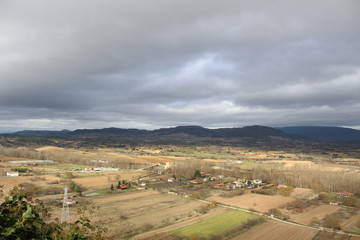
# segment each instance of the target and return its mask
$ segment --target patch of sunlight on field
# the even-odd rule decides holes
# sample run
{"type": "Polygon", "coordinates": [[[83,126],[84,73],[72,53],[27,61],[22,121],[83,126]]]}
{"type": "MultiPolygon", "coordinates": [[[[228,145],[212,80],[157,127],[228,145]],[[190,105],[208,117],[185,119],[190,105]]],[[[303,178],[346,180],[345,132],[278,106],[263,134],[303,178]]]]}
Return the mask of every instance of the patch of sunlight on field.
{"type": "Polygon", "coordinates": [[[219,234],[226,231],[236,227],[241,224],[247,221],[247,220],[257,218],[255,215],[248,213],[236,210],[232,210],[220,215],[211,218],[195,224],[174,230],[172,233],[181,237],[185,237],[189,238],[194,236],[207,239],[213,235],[219,234]]]}

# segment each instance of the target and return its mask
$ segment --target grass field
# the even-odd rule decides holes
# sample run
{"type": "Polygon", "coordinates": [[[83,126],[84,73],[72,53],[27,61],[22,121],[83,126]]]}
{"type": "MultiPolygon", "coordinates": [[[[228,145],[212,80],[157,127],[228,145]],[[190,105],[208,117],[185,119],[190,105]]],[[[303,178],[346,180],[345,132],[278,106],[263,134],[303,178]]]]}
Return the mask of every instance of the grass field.
{"type": "Polygon", "coordinates": [[[236,210],[232,210],[218,216],[216,216],[198,223],[175,230],[171,232],[177,236],[191,238],[189,237],[195,236],[204,238],[208,238],[215,234],[219,234],[226,231],[231,229],[245,222],[250,219],[257,218],[255,215],[248,213],[236,210]]]}
{"type": "Polygon", "coordinates": [[[81,169],[82,170],[87,167],[89,166],[74,164],[56,164],[54,165],[47,165],[46,168],[53,168],[61,170],[68,170],[73,171],[77,169],[81,169]]]}

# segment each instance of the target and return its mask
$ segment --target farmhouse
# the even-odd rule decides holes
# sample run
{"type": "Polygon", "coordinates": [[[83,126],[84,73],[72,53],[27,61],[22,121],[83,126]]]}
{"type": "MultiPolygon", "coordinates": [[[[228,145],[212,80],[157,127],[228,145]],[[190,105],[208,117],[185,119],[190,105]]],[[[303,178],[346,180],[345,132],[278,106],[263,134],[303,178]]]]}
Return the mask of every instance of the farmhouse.
{"type": "Polygon", "coordinates": [[[121,184],[117,186],[117,190],[118,189],[124,190],[128,188],[127,185],[123,184],[121,184]]]}
{"type": "Polygon", "coordinates": [[[237,180],[238,181],[233,181],[233,185],[236,187],[243,188],[241,187],[245,187],[245,183],[241,181],[237,180]]]}
{"type": "Polygon", "coordinates": [[[254,185],[258,185],[262,184],[262,180],[260,179],[256,179],[252,181],[254,185]]]}
{"type": "Polygon", "coordinates": [[[68,205],[72,205],[77,203],[75,200],[71,199],[66,199],[66,204],[68,205]]]}
{"type": "Polygon", "coordinates": [[[11,177],[15,177],[19,176],[19,172],[17,171],[8,171],[10,172],[6,172],[6,176],[11,177]]]}
{"type": "Polygon", "coordinates": [[[214,184],[214,186],[213,187],[217,189],[219,189],[225,187],[225,184],[214,184]]]}
{"type": "Polygon", "coordinates": [[[351,197],[354,195],[352,193],[348,192],[339,192],[341,193],[337,193],[337,194],[339,198],[344,198],[351,197]]]}
{"type": "Polygon", "coordinates": [[[171,177],[170,178],[169,177],[167,181],[170,182],[175,182],[176,181],[175,178],[171,177]]]}

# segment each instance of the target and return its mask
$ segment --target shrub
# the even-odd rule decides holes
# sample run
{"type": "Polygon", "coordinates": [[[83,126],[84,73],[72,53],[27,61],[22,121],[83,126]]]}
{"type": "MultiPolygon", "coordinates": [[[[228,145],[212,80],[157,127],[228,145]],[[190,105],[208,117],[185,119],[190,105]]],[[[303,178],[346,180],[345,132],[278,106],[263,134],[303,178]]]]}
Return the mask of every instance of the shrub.
{"type": "Polygon", "coordinates": [[[328,216],[324,219],[323,226],[329,228],[340,230],[341,229],[340,224],[340,220],[342,220],[338,217],[334,215],[330,215],[328,216]]]}
{"type": "Polygon", "coordinates": [[[281,188],[277,189],[278,194],[282,195],[283,196],[290,196],[291,192],[295,189],[293,187],[289,186],[285,188],[281,188]]]}
{"type": "MultiPolygon", "coordinates": [[[[15,187],[5,199],[0,206],[0,239],[60,239],[73,240],[77,239],[88,240],[99,240],[108,239],[104,236],[105,232],[105,229],[95,228],[91,225],[89,220],[84,215],[80,216],[79,220],[74,223],[68,223],[60,224],[57,222],[47,222],[45,221],[50,215],[41,200],[32,200],[31,195],[15,187]]],[[[1,196],[4,196],[1,191],[1,196]]]]}
{"type": "Polygon", "coordinates": [[[27,168],[12,168],[11,171],[22,173],[25,173],[29,171],[29,169],[27,168]]]}

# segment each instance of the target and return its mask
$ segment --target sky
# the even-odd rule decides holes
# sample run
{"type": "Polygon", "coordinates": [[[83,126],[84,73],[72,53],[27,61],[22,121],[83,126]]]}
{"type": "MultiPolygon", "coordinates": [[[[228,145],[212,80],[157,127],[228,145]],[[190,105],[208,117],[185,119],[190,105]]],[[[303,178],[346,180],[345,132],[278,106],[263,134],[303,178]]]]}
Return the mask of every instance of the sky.
{"type": "Polygon", "coordinates": [[[108,0],[104,1],[82,0],[65,1],[45,0],[0,0],[0,133],[28,129],[50,130],[115,127],[149,129],[188,125],[198,125],[210,128],[239,127],[252,125],[279,126],[344,126],[360,129],[360,0],[306,0],[300,1],[278,0],[196,0],[108,0]]]}

